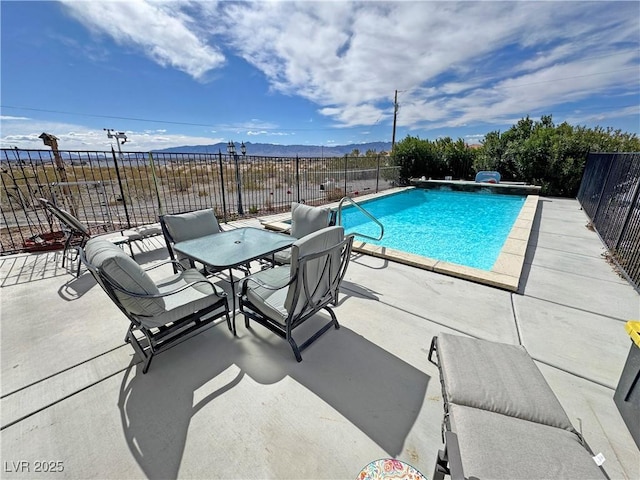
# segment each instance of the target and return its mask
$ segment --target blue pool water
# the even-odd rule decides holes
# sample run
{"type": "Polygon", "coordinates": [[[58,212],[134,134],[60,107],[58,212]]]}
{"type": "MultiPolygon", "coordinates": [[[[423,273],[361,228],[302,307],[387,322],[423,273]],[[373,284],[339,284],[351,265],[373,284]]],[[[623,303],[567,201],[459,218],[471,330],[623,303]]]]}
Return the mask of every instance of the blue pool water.
{"type": "MultiPolygon", "coordinates": [[[[418,255],[484,270],[491,270],[514,223],[527,197],[486,193],[474,193],[419,189],[412,190],[379,198],[359,204],[384,225],[385,232],[382,241],[376,241],[356,236],[356,240],[418,255]]],[[[343,208],[342,223],[348,233],[357,232],[378,238],[379,227],[354,207],[343,208]]]]}

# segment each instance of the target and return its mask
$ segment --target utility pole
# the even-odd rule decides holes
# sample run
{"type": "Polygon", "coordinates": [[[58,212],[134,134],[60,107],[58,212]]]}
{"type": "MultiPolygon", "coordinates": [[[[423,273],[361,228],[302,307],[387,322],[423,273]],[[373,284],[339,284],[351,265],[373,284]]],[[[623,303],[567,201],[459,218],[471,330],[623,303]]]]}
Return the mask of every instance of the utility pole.
{"type": "Polygon", "coordinates": [[[397,116],[398,108],[398,104],[397,100],[398,90],[395,90],[394,105],[393,129],[392,136],[392,147],[391,151],[393,152],[395,145],[396,128],[397,116]]]}

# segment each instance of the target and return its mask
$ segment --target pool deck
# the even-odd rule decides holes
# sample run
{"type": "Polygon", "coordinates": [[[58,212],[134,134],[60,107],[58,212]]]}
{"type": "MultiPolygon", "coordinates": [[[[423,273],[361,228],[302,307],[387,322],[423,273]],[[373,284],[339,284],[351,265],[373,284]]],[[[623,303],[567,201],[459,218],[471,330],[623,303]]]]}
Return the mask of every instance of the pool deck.
{"type": "MultiPolygon", "coordinates": [[[[522,208],[514,224],[492,269],[488,271],[417,255],[369,243],[356,239],[353,245],[353,249],[358,252],[423,269],[464,279],[514,292],[518,290],[523,269],[528,241],[532,228],[538,205],[539,195],[528,195],[522,208]]],[[[265,227],[277,231],[283,231],[290,228],[291,213],[285,213],[263,222],[265,227]]],[[[362,203],[372,199],[387,195],[393,195],[408,189],[417,187],[405,187],[389,190],[381,193],[365,195],[353,198],[353,202],[362,203]]],[[[450,185],[454,182],[436,181],[430,181],[437,184],[450,185]]],[[[465,182],[477,188],[485,184],[479,184],[472,182],[465,182]]],[[[338,201],[327,206],[334,209],[338,208],[338,201]]]]}
{"type": "MultiPolygon", "coordinates": [[[[60,252],[0,256],[1,452],[2,478],[135,479],[139,478],[354,479],[365,465],[378,458],[397,457],[431,477],[438,449],[442,448],[441,431],[443,408],[438,369],[426,359],[431,337],[446,332],[525,346],[576,427],[581,429],[591,448],[605,456],[604,468],[611,479],[640,479],[640,453],[614,403],[613,395],[632,343],[623,327],[627,320],[640,317],[640,295],[606,262],[604,247],[574,199],[539,198],[517,293],[354,252],[335,309],[342,328],[328,332],[303,353],[303,362],[296,363],[289,345],[264,328],[246,329],[240,317],[236,339],[224,326],[214,327],[156,357],[147,376],[141,373],[139,360],[123,341],[128,322],[86,272],[76,279],[73,268],[61,268],[60,252]],[[54,462],[63,472],[43,474],[34,473],[37,461],[54,462]]],[[[169,258],[161,237],[146,239],[135,259],[147,267],[169,258]]],[[[229,226],[260,226],[257,220],[236,222],[229,226]]],[[[159,267],[154,274],[167,275],[171,268],[159,267]]]]}

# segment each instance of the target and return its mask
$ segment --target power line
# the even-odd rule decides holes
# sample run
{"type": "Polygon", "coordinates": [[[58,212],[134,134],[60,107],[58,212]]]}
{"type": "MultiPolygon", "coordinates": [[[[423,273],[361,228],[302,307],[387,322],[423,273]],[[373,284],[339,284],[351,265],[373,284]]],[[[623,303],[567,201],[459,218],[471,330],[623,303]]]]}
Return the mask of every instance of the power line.
{"type": "MultiPolygon", "coordinates": [[[[220,125],[172,121],[118,116],[82,113],[28,107],[7,105],[0,105],[1,109],[13,109],[49,113],[61,114],[86,117],[102,118],[120,120],[124,120],[140,122],[168,124],[176,125],[193,126],[222,129],[220,125]]],[[[320,127],[312,128],[267,127],[246,125],[229,125],[228,127],[232,129],[242,128],[250,129],[252,128],[261,130],[274,131],[284,130],[291,131],[312,131],[333,130],[336,128],[324,128],[320,127]]]]}

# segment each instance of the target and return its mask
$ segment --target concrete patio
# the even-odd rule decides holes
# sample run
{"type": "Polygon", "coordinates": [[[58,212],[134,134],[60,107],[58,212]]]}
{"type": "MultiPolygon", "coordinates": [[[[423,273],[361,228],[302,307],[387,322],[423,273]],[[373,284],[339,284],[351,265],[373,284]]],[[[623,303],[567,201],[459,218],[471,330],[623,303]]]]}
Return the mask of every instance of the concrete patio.
{"type": "MultiPolygon", "coordinates": [[[[366,464],[381,457],[397,457],[430,477],[441,441],[443,406],[437,368],[426,359],[431,337],[443,331],[526,346],[573,422],[595,452],[605,455],[604,469],[612,479],[640,479],[640,453],[614,403],[613,395],[631,344],[623,323],[640,315],[640,295],[605,261],[604,247],[575,200],[540,197],[519,289],[514,293],[356,253],[347,272],[336,312],[342,328],[330,331],[303,353],[303,363],[296,363],[288,344],[258,325],[248,331],[239,316],[237,339],[220,324],[156,357],[147,375],[142,375],[132,348],[122,342],[129,323],[87,272],[76,279],[72,269],[62,268],[60,252],[0,257],[2,478],[132,479],[137,478],[315,478],[354,479],[366,464]],[[58,473],[35,473],[37,462],[49,462],[58,473]]],[[[146,265],[169,258],[161,237],[147,239],[136,259],[146,265]]],[[[154,275],[167,275],[171,267],[161,267],[154,275]]],[[[257,219],[244,224],[259,226],[257,219]]]]}

